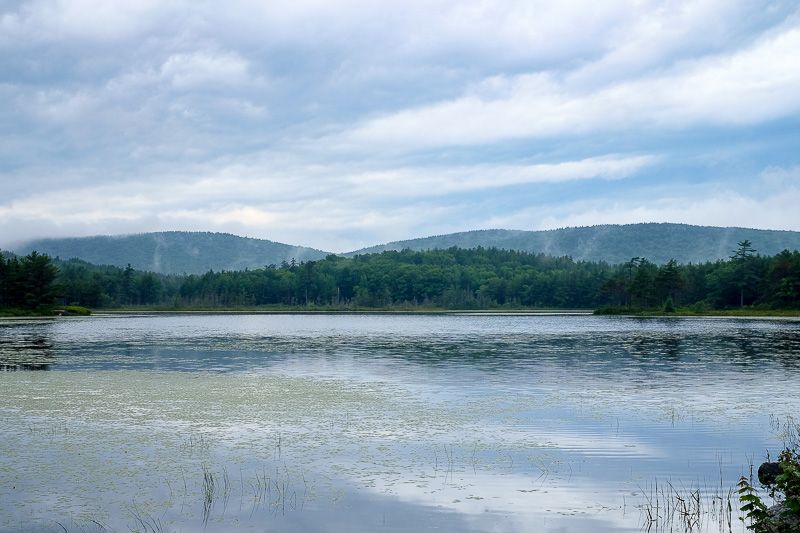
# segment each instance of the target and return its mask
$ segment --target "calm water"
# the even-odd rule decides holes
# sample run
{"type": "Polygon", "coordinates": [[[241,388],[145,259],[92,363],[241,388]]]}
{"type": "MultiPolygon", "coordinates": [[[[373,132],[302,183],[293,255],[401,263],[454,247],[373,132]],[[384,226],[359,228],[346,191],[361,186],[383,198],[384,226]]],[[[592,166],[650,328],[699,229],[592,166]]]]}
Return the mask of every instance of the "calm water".
{"type": "MultiPolygon", "coordinates": [[[[174,315],[0,322],[0,396],[0,531],[432,531],[640,531],[648,526],[646,507],[665,485],[689,492],[700,487],[704,501],[703,530],[718,531],[713,508],[753,461],[759,464],[768,450],[775,454],[786,437],[780,424],[800,410],[800,321],[704,319],[642,319],[578,316],[174,315]]],[[[649,525],[653,531],[668,527],[666,518],[649,525]]],[[[744,530],[733,514],[733,531],[744,530]]]]}

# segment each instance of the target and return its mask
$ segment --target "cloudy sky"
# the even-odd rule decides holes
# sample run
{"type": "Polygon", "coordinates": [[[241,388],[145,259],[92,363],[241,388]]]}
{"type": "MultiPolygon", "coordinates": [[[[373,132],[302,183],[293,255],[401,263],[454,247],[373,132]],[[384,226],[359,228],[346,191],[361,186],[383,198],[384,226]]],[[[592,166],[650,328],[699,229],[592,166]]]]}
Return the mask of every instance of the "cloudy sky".
{"type": "Polygon", "coordinates": [[[0,247],[33,237],[125,233],[172,229],[222,231],[339,251],[397,239],[481,228],[538,229],[591,224],[660,221],[800,230],[800,7],[796,1],[701,0],[693,1],[407,0],[400,2],[345,0],[229,0],[223,3],[198,0],[0,0],[0,247]]]}

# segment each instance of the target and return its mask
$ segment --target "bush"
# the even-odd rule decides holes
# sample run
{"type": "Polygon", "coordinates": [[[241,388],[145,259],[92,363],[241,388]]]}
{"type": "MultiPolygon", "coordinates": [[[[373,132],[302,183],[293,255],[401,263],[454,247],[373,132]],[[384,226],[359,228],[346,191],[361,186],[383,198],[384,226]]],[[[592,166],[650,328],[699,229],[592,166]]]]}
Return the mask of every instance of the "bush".
{"type": "Polygon", "coordinates": [[[88,316],[91,314],[91,310],[85,307],[73,305],[64,307],[64,315],[71,316],[88,316]]]}
{"type": "Polygon", "coordinates": [[[622,315],[641,314],[644,310],[640,308],[629,307],[625,306],[605,306],[594,310],[592,314],[599,315],[622,315]]]}
{"type": "Polygon", "coordinates": [[[800,455],[796,449],[787,448],[779,454],[778,462],[780,473],[775,478],[774,485],[770,485],[770,495],[780,504],[770,509],[766,505],[746,477],[742,477],[739,482],[739,498],[742,505],[741,510],[746,513],[746,519],[750,522],[747,527],[758,533],[779,533],[793,531],[800,525],[800,455]]]}
{"type": "Polygon", "coordinates": [[[782,493],[782,498],[786,507],[786,513],[796,517],[800,517],[800,455],[796,450],[786,448],[779,456],[779,464],[781,468],[781,474],[776,477],[775,487],[777,492],[782,493]]]}

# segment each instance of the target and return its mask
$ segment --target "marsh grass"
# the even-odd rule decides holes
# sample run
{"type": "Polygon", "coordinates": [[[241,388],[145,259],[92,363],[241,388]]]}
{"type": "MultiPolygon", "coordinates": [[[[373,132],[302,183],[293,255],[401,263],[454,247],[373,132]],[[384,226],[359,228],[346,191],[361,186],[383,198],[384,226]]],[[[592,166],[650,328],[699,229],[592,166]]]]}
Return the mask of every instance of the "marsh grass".
{"type": "Polygon", "coordinates": [[[202,487],[203,499],[203,521],[204,527],[207,523],[214,504],[214,500],[216,493],[216,483],[214,475],[205,464],[202,468],[203,474],[203,483],[202,487]]]}
{"type": "Polygon", "coordinates": [[[687,533],[733,533],[733,523],[738,525],[739,521],[733,514],[738,512],[738,505],[733,505],[737,495],[734,487],[725,488],[721,477],[719,486],[705,488],[676,486],[670,481],[659,483],[657,479],[652,485],[640,489],[645,502],[639,506],[643,531],[650,533],[682,532],[687,533]]]}
{"type": "Polygon", "coordinates": [[[109,531],[106,525],[101,522],[97,519],[91,518],[82,520],[59,521],[54,521],[57,531],[61,531],[65,533],[77,532],[80,533],[105,533],[109,531]]]}
{"type": "MultiPolygon", "coordinates": [[[[640,507],[642,518],[642,527],[644,531],[656,533],[666,532],[707,533],[732,533],[734,524],[753,527],[753,519],[757,514],[744,516],[740,506],[745,500],[740,501],[740,494],[754,494],[762,502],[754,481],[754,461],[752,456],[749,460],[749,474],[741,477],[738,485],[725,488],[721,471],[719,485],[711,489],[676,487],[670,482],[661,483],[657,482],[641,491],[645,501],[640,507]],[[743,491],[738,487],[747,487],[743,491]]],[[[784,448],[793,449],[800,447],[800,422],[791,415],[783,418],[771,415],[769,422],[774,435],[784,443],[784,448]]],[[[775,460],[767,452],[766,461],[775,460]]],[[[761,504],[766,514],[767,504],[761,504]]]]}
{"type": "Polygon", "coordinates": [[[784,448],[789,448],[796,449],[800,448],[800,420],[790,416],[783,418],[772,415],[770,417],[770,424],[771,428],[778,438],[783,441],[784,448]]]}
{"type": "MultiPolygon", "coordinates": [[[[265,469],[260,474],[257,472],[254,479],[249,482],[252,494],[252,501],[251,516],[263,507],[274,513],[284,514],[288,511],[297,510],[298,506],[297,489],[291,477],[287,466],[283,465],[282,469],[276,466],[274,475],[268,475],[265,469]]],[[[299,505],[303,506],[309,489],[305,476],[301,472],[301,479],[303,483],[303,499],[299,505]]]]}
{"type": "Polygon", "coordinates": [[[184,440],[181,446],[182,451],[189,455],[192,455],[196,453],[208,453],[211,448],[211,441],[201,433],[199,435],[191,434],[184,440]]]}
{"type": "Polygon", "coordinates": [[[134,525],[130,528],[132,533],[164,533],[164,526],[161,519],[148,513],[134,503],[129,506],[128,511],[134,521],[134,525]]]}

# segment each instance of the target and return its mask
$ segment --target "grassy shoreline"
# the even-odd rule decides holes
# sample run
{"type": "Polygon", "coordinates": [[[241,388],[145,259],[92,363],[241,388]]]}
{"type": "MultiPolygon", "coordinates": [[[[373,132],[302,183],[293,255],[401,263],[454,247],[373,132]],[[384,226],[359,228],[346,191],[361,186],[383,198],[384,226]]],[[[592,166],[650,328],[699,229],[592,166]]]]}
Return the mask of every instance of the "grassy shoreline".
{"type": "Polygon", "coordinates": [[[518,314],[577,315],[659,317],[800,317],[800,309],[771,309],[763,307],[751,307],[731,309],[719,309],[680,307],[673,311],[667,312],[660,308],[629,308],[625,307],[579,308],[542,308],[518,306],[509,306],[474,309],[457,309],[432,306],[396,306],[378,307],[299,305],[295,306],[281,305],[214,307],[210,306],[131,306],[115,308],[98,309],[94,312],[106,314],[154,313],[253,314],[437,314],[462,314],[511,315],[518,314]]]}
{"type": "Polygon", "coordinates": [[[598,316],[622,316],[645,317],[734,317],[773,318],[800,317],[800,309],[775,309],[753,308],[721,309],[710,309],[698,310],[690,308],[680,308],[669,312],[659,309],[615,308],[598,308],[592,313],[598,316]]]}
{"type": "MultiPolygon", "coordinates": [[[[660,309],[644,309],[617,307],[593,309],[560,309],[515,307],[472,309],[449,309],[437,307],[344,307],[322,306],[290,306],[277,305],[267,306],[211,307],[197,306],[186,307],[136,306],[92,309],[91,313],[95,315],[168,314],[305,314],[309,315],[328,314],[424,315],[429,314],[446,315],[450,314],[493,315],[585,315],[631,317],[676,317],[680,318],[701,317],[778,318],[800,318],[800,309],[774,309],[754,308],[732,309],[705,309],[701,311],[690,308],[679,308],[671,312],[666,312],[660,309]]],[[[58,309],[36,311],[13,309],[0,309],[0,318],[41,318],[65,316],[84,316],[89,313],[73,313],[58,309]]]]}
{"type": "Polygon", "coordinates": [[[552,309],[530,308],[482,309],[449,309],[433,307],[399,308],[353,307],[348,308],[303,306],[263,306],[245,307],[191,307],[169,308],[147,307],[134,307],[99,309],[94,312],[101,314],[247,314],[416,314],[484,314],[488,315],[501,314],[513,315],[518,314],[569,314],[592,315],[593,309],[552,309]]]}

